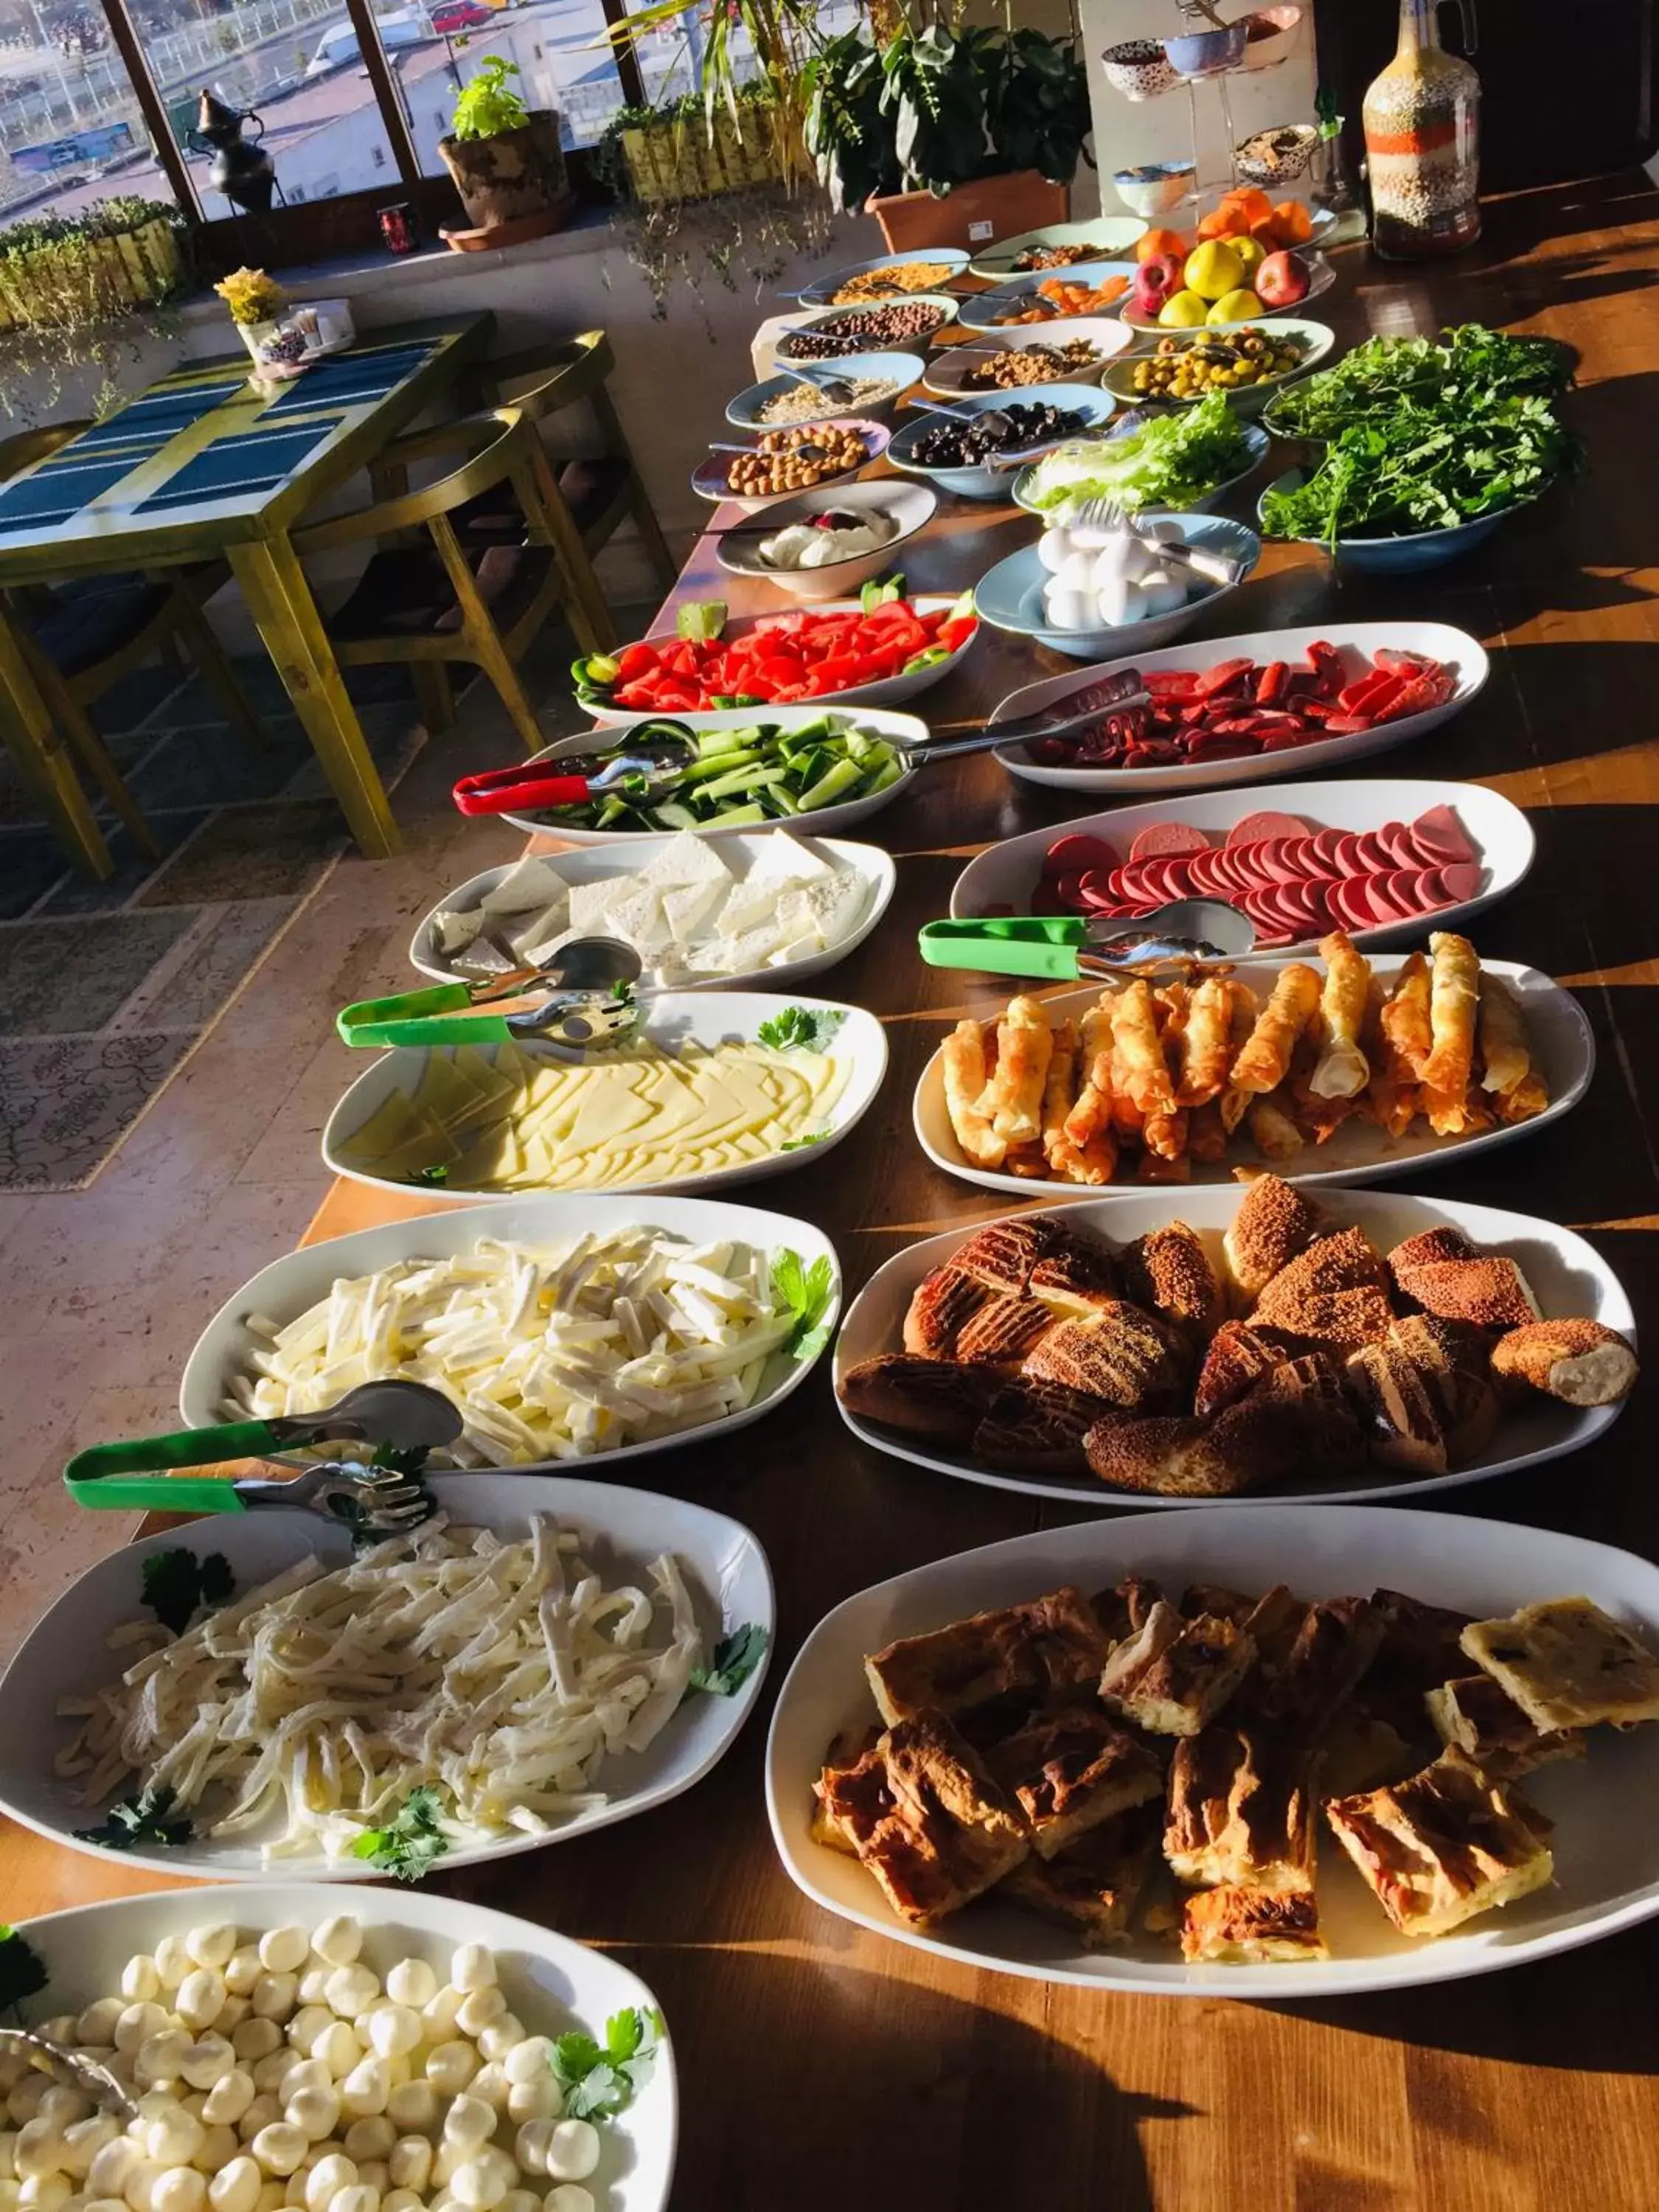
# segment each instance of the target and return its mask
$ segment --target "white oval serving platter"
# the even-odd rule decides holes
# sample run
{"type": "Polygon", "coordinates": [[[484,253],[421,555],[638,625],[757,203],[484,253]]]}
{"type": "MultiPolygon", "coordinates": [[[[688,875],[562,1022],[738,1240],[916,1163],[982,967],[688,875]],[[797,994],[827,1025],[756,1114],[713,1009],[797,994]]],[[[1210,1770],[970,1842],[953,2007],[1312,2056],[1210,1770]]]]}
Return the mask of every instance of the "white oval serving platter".
{"type": "MultiPolygon", "coordinates": [[[[878,1018],[864,1010],[813,999],[744,993],[665,993],[642,998],[639,1036],[665,1047],[695,1042],[708,1048],[732,1037],[754,1041],[762,1023],[777,1018],[790,1006],[842,1018],[829,1050],[852,1060],[848,1082],[831,1109],[827,1131],[811,1143],[757,1159],[675,1180],[609,1185],[605,1189],[634,1193],[677,1191],[695,1194],[788,1171],[824,1156],[855,1127],[873,1102],[887,1067],[885,1032],[878,1018]]],[[[416,1186],[376,1175],[344,1150],[350,1138],[395,1090],[411,1094],[418,1088],[429,1052],[451,1053],[459,1047],[394,1047],[374,1062],[350,1086],[330,1115],[322,1135],[322,1158],[331,1170],[373,1187],[408,1194],[416,1186]]],[[[437,1192],[422,1187],[420,1195],[493,1204],[528,1194],[476,1190],[447,1183],[437,1192]]],[[[544,1052],[566,1064],[582,1056],[532,1042],[518,1049],[544,1052]]],[[[501,1048],[486,1043],[477,1048],[489,1060],[501,1048]]]]}
{"type": "MultiPolygon", "coordinates": [[[[233,1386],[264,1342],[246,1326],[251,1315],[286,1326],[329,1295],[337,1280],[356,1280],[405,1261],[447,1259],[472,1252],[483,1239],[539,1247],[644,1225],[695,1246],[733,1240],[774,1255],[793,1249],[808,1267],[826,1258],[836,1285],[823,1319],[832,1326],[840,1310],[842,1275],[838,1257],[828,1237],[810,1222],[721,1200],[548,1194],[422,1214],[301,1248],[270,1262],[223,1304],[196,1341],[181,1376],[179,1407],[187,1426],[204,1427],[242,1416],[222,1410],[233,1386]]],[[[580,1464],[595,1477],[650,1454],[708,1440],[758,1420],[793,1394],[811,1370],[817,1355],[799,1358],[781,1352],[769,1360],[755,1397],[742,1411],[666,1437],[592,1454],[580,1464]]],[[[517,1471],[554,1462],[514,1462],[517,1471]]]]}
{"type": "MultiPolygon", "coordinates": [[[[1572,1110],[1589,1088],[1595,1064],[1595,1036],[1578,1000],[1538,970],[1511,963],[1483,960],[1483,969],[1502,980],[1520,997],[1530,1037],[1550,1095],[1550,1104],[1534,1119],[1466,1137],[1440,1138],[1425,1132],[1391,1139],[1373,1123],[1353,1116],[1326,1142],[1285,1161],[1259,1162],[1247,1147],[1231,1146],[1224,1161],[1195,1164],[1182,1192],[1212,1186],[1236,1188],[1232,1168],[1241,1164],[1270,1166],[1286,1181],[1311,1186],[1373,1182],[1471,1157],[1524,1138],[1572,1110]]],[[[936,1166],[957,1177],[1027,1201],[1050,1193],[1070,1196],[1078,1186],[1019,1177],[972,1164],[961,1152],[950,1123],[944,1092],[942,1050],[936,1050],[924,1069],[915,1095],[913,1124],[923,1150],[936,1166]]],[[[1265,996],[1270,993],[1281,959],[1238,962],[1230,971],[1265,996]]],[[[1045,1004],[1060,1012],[1080,1012],[1098,1000],[1101,983],[1045,996],[1045,1004]]],[[[1373,973],[1387,981],[1409,956],[1385,952],[1372,958],[1373,973]]],[[[1100,1194],[1106,1204],[1139,1194],[1145,1186],[1125,1184],[1119,1193],[1107,1186],[1100,1194]]],[[[1016,979],[1007,978],[1010,997],[1020,988],[1016,979]]]]}
{"type": "MultiPolygon", "coordinates": [[[[851,954],[874,930],[891,901],[897,875],[891,855],[867,843],[803,836],[799,840],[809,851],[856,876],[864,888],[863,901],[848,931],[836,944],[809,957],[731,975],[711,974],[675,985],[678,990],[699,992],[763,985],[784,989],[822,973],[851,954]]],[[[542,856],[567,884],[590,884],[635,874],[646,868],[674,839],[674,832],[611,844],[542,856]]],[[[434,923],[440,912],[475,911],[516,865],[510,863],[483,872],[436,902],[416,928],[410,948],[410,963],[422,973],[441,981],[465,980],[467,972],[434,948],[434,923]]],[[[775,827],[795,834],[792,823],[779,823],[764,830],[732,833],[720,838],[720,856],[738,881],[744,880],[760,859],[775,827]]],[[[522,918],[502,914],[503,925],[522,918]]]]}
{"type": "MultiPolygon", "coordinates": [[[[1437,708],[1358,732],[1272,752],[1224,760],[1134,768],[1048,766],[1030,761],[1020,746],[999,747],[994,757],[1015,778],[1079,794],[1135,794],[1258,783],[1322,769],[1407,743],[1440,726],[1480,693],[1489,675],[1489,658],[1476,639],[1445,623],[1402,621],[1320,625],[1220,638],[1155,649],[1147,658],[1158,670],[1202,670],[1232,658],[1248,657],[1259,664],[1299,659],[1311,642],[1320,639],[1366,659],[1380,647],[1423,653],[1455,667],[1456,684],[1451,697],[1437,708]]],[[[1130,655],[1024,687],[999,702],[986,727],[1048,708],[1114,670],[1138,667],[1143,656],[1130,655]]]]}
{"type": "MultiPolygon", "coordinates": [[[[76,1784],[52,1772],[54,1753],[72,1739],[76,1723],[58,1717],[58,1699],[89,1694],[119,1675],[122,1659],[105,1648],[111,1631],[143,1616],[140,1587],[144,1559],[181,1542],[176,1528],[119,1547],[84,1572],[30,1630],[0,1681],[0,1810],[46,1837],[121,1868],[209,1880],[270,1881],[260,1845],[277,1831],[274,1820],[237,1836],[113,1851],[76,1835],[99,1817],[81,1802],[76,1784]]],[[[708,1646],[750,1621],[767,1631],[769,1654],[776,1617],[769,1565],[757,1538],[739,1522],[702,1506],[617,1486],[536,1474],[470,1472],[429,1478],[431,1493],[456,1524],[522,1535],[532,1513],[550,1514],[580,1534],[601,1573],[644,1575],[665,1551],[678,1559],[708,1646]]],[[[641,1753],[613,1753],[599,1784],[606,1802],[576,1814],[554,1832],[452,1850],[442,1860],[444,1872],[558,1843],[646,1813],[688,1790],[726,1754],[754,1705],[765,1673],[765,1659],[731,1697],[698,1693],[641,1753]]],[[[192,1529],[204,1547],[224,1554],[244,1594],[313,1553],[333,1568],[351,1558],[349,1532],[306,1513],[271,1511],[218,1516],[192,1529]]],[[[331,1861],[317,1850],[282,1858],[281,1873],[314,1881],[373,1881],[377,1875],[365,1860],[331,1861]]]]}
{"type": "Polygon", "coordinates": [[[1395,1509],[1343,1507],[1311,1514],[1293,1503],[1243,1517],[1215,1511],[1106,1520],[1038,1532],[927,1565],[846,1600],[814,1628],[789,1672],[775,1712],[767,1749],[767,1809],[784,1869],[813,1902],[854,1925],[954,1963],[1101,1990],[1203,1997],[1309,2000],[1447,1982],[1534,1961],[1623,1931],[1659,1914],[1659,1838],[1645,1813],[1659,1796],[1659,1728],[1595,1731],[1587,1761],[1565,1761],[1527,1777],[1522,1790],[1554,1822],[1555,1884],[1432,1942],[1397,1936],[1328,1832],[1320,1837],[1319,1900],[1330,1959],[1261,1966],[1185,1966],[1173,1941],[1136,1931],[1122,1944],[1091,1953],[1038,1916],[983,1900],[926,1933],[899,1921],[855,1858],[815,1843],[810,1833],[812,1784],[834,1735],[875,1719],[862,1660],[890,1641],[1072,1583],[1091,1592],[1133,1572],[1180,1589],[1191,1580],[1262,1591],[1282,1580],[1305,1599],[1389,1588],[1487,1619],[1554,1595],[1583,1593],[1654,1643],[1659,1640],[1659,1568],[1632,1554],[1569,1535],[1493,1521],[1395,1509]]]}
{"type": "MultiPolygon", "coordinates": [[[[932,1450],[850,1413],[838,1395],[842,1376],[860,1360],[901,1350],[904,1315],[919,1283],[982,1224],[976,1222],[909,1246],[878,1270],[848,1310],[836,1348],[834,1371],[842,1416],[860,1439],[892,1455],[982,1485],[1079,1504],[1119,1508],[1259,1512],[1291,1498],[1301,1506],[1382,1500],[1450,1489],[1546,1462],[1582,1448],[1609,1428],[1622,1407],[1577,1408],[1541,1397],[1505,1417],[1486,1452],[1456,1471],[1417,1477],[1366,1464],[1344,1481],[1324,1486],[1316,1474],[1302,1485],[1216,1501],[1115,1489],[1091,1475],[1039,1477],[988,1468],[963,1455],[932,1450]]],[[[1504,1251],[1519,1262],[1547,1316],[1588,1316],[1633,1339],[1635,1318],[1622,1285],[1593,1246],[1571,1231],[1522,1213],[1402,1194],[1340,1189],[1319,1194],[1334,1226],[1358,1225],[1383,1253],[1407,1237],[1445,1224],[1459,1227],[1477,1247],[1504,1251]]],[[[1180,1219],[1214,1245],[1234,1216],[1241,1194],[1238,1185],[1159,1190],[1139,1187],[1120,1199],[1095,1199],[1055,1210],[1056,1217],[1118,1244],[1180,1219]]]]}
{"type": "MultiPolygon", "coordinates": [[[[1425,780],[1376,778],[1275,785],[1272,810],[1302,816],[1315,826],[1355,833],[1375,831],[1389,821],[1412,822],[1435,805],[1452,807],[1475,845],[1486,879],[1474,898],[1391,926],[1350,933],[1355,944],[1368,947],[1407,941],[1432,929],[1458,929],[1517,887],[1531,870],[1536,840],[1527,814],[1504,796],[1480,785],[1425,780]]],[[[1109,840],[1126,860],[1136,834],[1157,823],[1182,822],[1223,842],[1230,827],[1262,808],[1255,794],[1230,789],[1183,795],[1178,803],[1159,801],[1120,806],[1002,841],[982,852],[961,872],[952,893],[950,913],[954,919],[979,918],[1000,905],[1026,915],[1048,848],[1064,835],[1097,835],[1109,840]]],[[[1313,949],[1316,939],[1278,949],[1287,956],[1313,949]]]]}

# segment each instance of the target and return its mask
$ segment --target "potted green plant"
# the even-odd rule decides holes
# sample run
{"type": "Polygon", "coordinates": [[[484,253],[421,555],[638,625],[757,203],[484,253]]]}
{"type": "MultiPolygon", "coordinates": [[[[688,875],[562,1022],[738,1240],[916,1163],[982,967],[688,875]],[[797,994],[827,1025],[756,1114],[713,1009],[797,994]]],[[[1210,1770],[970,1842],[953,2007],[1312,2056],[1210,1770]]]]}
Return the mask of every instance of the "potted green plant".
{"type": "Polygon", "coordinates": [[[1025,27],[959,25],[942,17],[919,22],[905,13],[884,26],[879,40],[863,24],[828,41],[807,67],[810,96],[805,119],[805,143],[821,181],[837,210],[863,208],[876,217],[890,251],[905,252],[945,245],[975,246],[1067,219],[1070,186],[1091,125],[1086,78],[1073,43],[1025,27]]]}
{"type": "Polygon", "coordinates": [[[225,301],[238,333],[256,363],[260,360],[260,346],[276,333],[279,316],[288,297],[281,286],[264,271],[244,266],[215,284],[214,291],[225,301]]]}
{"type": "Polygon", "coordinates": [[[56,406],[66,374],[93,367],[103,370],[105,382],[94,402],[101,410],[115,397],[114,366],[169,326],[167,303],[186,287],[179,217],[176,208],[130,195],[95,203],[76,216],[26,218],[0,231],[0,411],[26,415],[56,406]]]}
{"type": "Polygon", "coordinates": [[[519,75],[517,65],[490,54],[457,98],[452,134],[440,140],[439,149],[473,228],[467,230],[444,229],[442,234],[456,251],[503,246],[546,234],[559,227],[570,203],[558,117],[552,110],[532,111],[507,80],[519,75]]]}

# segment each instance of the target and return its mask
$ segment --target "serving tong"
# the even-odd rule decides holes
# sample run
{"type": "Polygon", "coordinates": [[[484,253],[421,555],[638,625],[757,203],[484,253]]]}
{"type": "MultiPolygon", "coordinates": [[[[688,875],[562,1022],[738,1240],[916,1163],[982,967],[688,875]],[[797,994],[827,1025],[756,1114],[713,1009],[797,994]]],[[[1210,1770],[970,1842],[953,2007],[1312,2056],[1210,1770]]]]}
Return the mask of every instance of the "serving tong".
{"type": "Polygon", "coordinates": [[[501,975],[465,980],[349,1006],[337,1015],[337,1031],[344,1043],[356,1048],[494,1043],[530,1039],[585,1048],[610,1042],[629,1034],[638,1020],[641,1004],[635,988],[643,972],[643,961],[635,948],[618,939],[596,937],[572,939],[540,964],[516,967],[501,975]],[[498,1014],[474,1014],[472,1008],[524,997],[538,989],[545,994],[540,1005],[498,1014]]]}
{"type": "Polygon", "coordinates": [[[1200,898],[1172,902],[1127,926],[1080,916],[1010,916],[933,922],[919,933],[919,949],[927,965],[1053,981],[1179,973],[1201,969],[1220,973],[1254,946],[1255,933],[1248,916],[1222,901],[1200,898]]]}
{"type": "Polygon", "coordinates": [[[92,2099],[100,2108],[129,2123],[137,2117],[137,2106],[135,2099],[105,2064],[69,2050],[34,2031],[12,2027],[0,2027],[0,2051],[15,2053],[59,2085],[92,2099]]]}
{"type": "MultiPolygon", "coordinates": [[[[569,805],[623,790],[642,800],[672,786],[699,755],[690,733],[645,739],[625,738],[618,752],[536,759],[464,778],[453,787],[459,811],[470,815],[514,813],[569,805]]],[[[1139,670],[1122,670],[1073,692],[1051,709],[993,726],[969,720],[937,726],[921,738],[884,730],[884,739],[911,765],[1031,739],[1077,734],[1105,715],[1149,704],[1150,698],[1139,670]]],[[[833,695],[810,702],[817,710],[856,714],[856,705],[838,709],[833,695]]],[[[768,708],[759,702],[750,711],[755,720],[765,720],[768,708]]],[[[796,825],[810,831],[811,815],[802,815],[796,825]]],[[[677,726],[669,717],[652,726],[677,726]]]]}
{"type": "Polygon", "coordinates": [[[279,1457],[281,1451],[353,1440],[409,1452],[447,1446],[462,1433],[463,1415],[442,1392],[414,1382],[387,1378],[356,1386],[333,1406],[305,1414],[227,1423],[157,1437],[96,1445],[75,1455],[64,1469],[64,1484],[76,1504],[94,1509],[220,1513],[270,1509],[305,1510],[337,1524],[379,1534],[394,1534],[428,1517],[431,1503],[419,1483],[398,1470],[348,1457],[319,1463],[279,1457]],[[176,1477],[165,1469],[208,1466],[246,1457],[285,1470],[283,1476],[176,1477]]]}

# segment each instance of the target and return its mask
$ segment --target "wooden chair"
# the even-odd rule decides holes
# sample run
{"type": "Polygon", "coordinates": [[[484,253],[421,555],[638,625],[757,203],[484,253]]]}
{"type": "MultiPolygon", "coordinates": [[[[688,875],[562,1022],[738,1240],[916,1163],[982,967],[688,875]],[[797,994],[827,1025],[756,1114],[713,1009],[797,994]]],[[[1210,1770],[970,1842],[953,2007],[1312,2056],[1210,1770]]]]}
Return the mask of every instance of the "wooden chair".
{"type": "MultiPolygon", "coordinates": [[[[158,652],[183,670],[180,647],[188,652],[218,699],[228,722],[255,746],[265,738],[203,611],[205,602],[229,577],[228,565],[214,562],[186,569],[91,574],[57,585],[26,586],[2,595],[29,669],[78,766],[90,775],[141,848],[155,857],[160,849],[92,719],[89,709],[113,684],[158,652]]],[[[0,483],[52,454],[92,425],[80,419],[26,431],[0,443],[0,483]]]]}
{"type": "Polygon", "coordinates": [[[392,662],[412,665],[423,719],[434,732],[453,719],[447,670],[454,662],[471,663],[488,675],[529,751],[546,743],[518,673],[516,662],[552,614],[568,602],[571,624],[584,651],[598,652],[614,641],[614,632],[597,629],[572,592],[554,548],[559,539],[551,470],[530,422],[509,406],[416,434],[385,449],[371,474],[381,495],[372,506],[295,530],[291,542],[302,558],[373,538],[381,540],[343,606],[325,622],[331,644],[342,665],[392,662]],[[410,468],[459,448],[467,455],[459,466],[416,489],[404,489],[410,468]]]}
{"type": "Polygon", "coordinates": [[[664,592],[672,586],[678,572],[606,386],[615,356],[604,330],[592,330],[570,339],[486,362],[478,374],[488,404],[516,407],[531,422],[537,424],[585,404],[597,422],[605,445],[599,456],[562,456],[552,447],[554,543],[574,600],[606,645],[617,642],[605,597],[593,570],[592,556],[627,517],[632,517],[664,592]]]}

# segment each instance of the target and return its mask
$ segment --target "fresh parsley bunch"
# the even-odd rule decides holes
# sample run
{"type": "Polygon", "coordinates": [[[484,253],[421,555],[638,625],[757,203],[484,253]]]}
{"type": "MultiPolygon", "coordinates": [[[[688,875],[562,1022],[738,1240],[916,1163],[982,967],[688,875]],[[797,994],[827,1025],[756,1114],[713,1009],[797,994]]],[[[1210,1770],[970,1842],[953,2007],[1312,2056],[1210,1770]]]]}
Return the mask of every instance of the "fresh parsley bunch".
{"type": "Polygon", "coordinates": [[[587,2033],[576,2030],[556,2039],[550,2064],[562,2096],[565,2116],[592,2121],[613,2118],[622,2112],[648,2079],[665,2033],[660,2012],[629,2008],[608,2019],[603,2046],[587,2033]]]}

